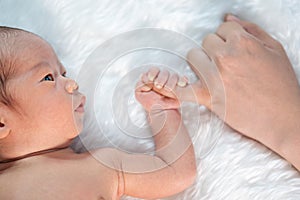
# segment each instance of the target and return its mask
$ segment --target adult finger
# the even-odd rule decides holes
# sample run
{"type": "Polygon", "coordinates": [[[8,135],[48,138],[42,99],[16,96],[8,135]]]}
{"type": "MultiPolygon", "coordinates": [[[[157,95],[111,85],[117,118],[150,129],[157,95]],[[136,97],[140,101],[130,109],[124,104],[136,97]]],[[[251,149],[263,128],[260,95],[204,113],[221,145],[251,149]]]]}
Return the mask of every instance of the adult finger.
{"type": "Polygon", "coordinates": [[[200,104],[205,106],[210,109],[211,107],[211,103],[210,101],[211,97],[208,91],[204,85],[200,85],[202,84],[200,80],[199,80],[195,82],[195,83],[187,85],[187,86],[183,88],[181,87],[176,87],[174,91],[176,98],[180,100],[181,101],[192,102],[200,104]]]}
{"type": "Polygon", "coordinates": [[[229,41],[233,39],[236,39],[237,34],[246,33],[246,32],[243,27],[239,24],[233,21],[228,21],[223,23],[217,28],[216,34],[220,37],[225,41],[229,41]]]}
{"type": "MultiPolygon", "coordinates": [[[[190,66],[200,80],[197,90],[198,103],[202,104],[208,107],[209,109],[210,101],[210,91],[214,90],[214,85],[212,76],[214,76],[213,74],[215,70],[212,68],[216,68],[208,57],[203,50],[199,49],[191,49],[187,55],[187,59],[190,66]]],[[[191,87],[181,88],[177,87],[176,95],[183,97],[186,96],[188,101],[193,96],[191,92],[196,91],[191,87]]]]}
{"type": "Polygon", "coordinates": [[[208,77],[211,77],[213,73],[217,71],[217,69],[214,65],[211,58],[205,53],[205,50],[196,48],[189,50],[187,57],[187,61],[191,68],[197,76],[198,78],[203,80],[204,79],[208,77]]]}
{"type": "Polygon", "coordinates": [[[276,47],[276,46],[278,43],[278,41],[273,38],[259,26],[253,23],[239,19],[239,18],[231,14],[227,14],[224,19],[226,23],[227,22],[235,22],[237,23],[244,28],[245,31],[252,35],[266,44],[271,47],[276,47]]]}
{"type": "Polygon", "coordinates": [[[214,59],[218,52],[222,49],[225,44],[224,40],[217,35],[215,34],[209,34],[203,39],[202,46],[210,58],[214,59]]]}

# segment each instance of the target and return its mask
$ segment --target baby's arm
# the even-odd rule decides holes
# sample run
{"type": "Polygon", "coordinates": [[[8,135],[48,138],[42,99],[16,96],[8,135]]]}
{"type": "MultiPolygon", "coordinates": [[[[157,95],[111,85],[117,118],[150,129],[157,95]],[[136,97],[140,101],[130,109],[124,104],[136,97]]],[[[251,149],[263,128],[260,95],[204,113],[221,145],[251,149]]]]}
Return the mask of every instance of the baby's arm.
{"type": "MultiPolygon", "coordinates": [[[[132,155],[121,152],[119,152],[122,162],[122,181],[120,185],[123,190],[123,194],[141,198],[149,199],[166,197],[178,193],[182,191],[192,184],[195,178],[196,170],[194,153],[189,136],[184,126],[182,126],[180,114],[175,110],[169,110],[165,112],[166,116],[166,120],[162,128],[154,137],[156,147],[155,152],[155,156],[143,155],[132,155]]],[[[153,132],[155,131],[161,122],[162,113],[151,114],[153,132]]]]}
{"type": "MultiPolygon", "coordinates": [[[[155,149],[154,156],[142,154],[130,154],[114,149],[108,148],[96,150],[92,154],[95,159],[91,159],[94,164],[98,159],[98,172],[101,179],[100,189],[108,185],[116,196],[128,195],[140,198],[151,199],[163,198],[181,192],[193,183],[196,175],[196,164],[193,146],[188,133],[182,121],[181,116],[177,109],[180,104],[177,98],[168,98],[153,91],[154,87],[149,86],[154,81],[146,80],[144,75],[144,82],[140,81],[136,89],[136,97],[147,111],[149,117],[149,121],[153,134],[155,145],[155,149]]],[[[165,81],[166,85],[173,85],[175,89],[178,81],[175,77],[175,84],[173,74],[171,77],[167,77],[165,81]]],[[[157,79],[162,78],[163,73],[158,73],[157,79]]],[[[165,90],[164,85],[161,89],[165,90]]],[[[109,190],[105,189],[106,193],[109,190]]]]}
{"type": "MultiPolygon", "coordinates": [[[[124,154],[122,159],[123,165],[124,194],[144,198],[159,198],[169,196],[182,191],[192,184],[195,178],[196,170],[194,151],[189,135],[182,121],[181,116],[177,109],[180,104],[177,99],[171,99],[161,95],[151,90],[143,88],[145,85],[145,75],[143,82],[139,82],[136,91],[136,97],[138,100],[148,112],[150,125],[152,130],[155,144],[155,156],[139,155],[141,156],[124,154]]],[[[172,85],[173,90],[177,82],[175,75],[164,77],[165,73],[159,73],[156,79],[165,79],[165,85],[172,85]]],[[[162,89],[165,87],[162,84],[162,89]]]]}

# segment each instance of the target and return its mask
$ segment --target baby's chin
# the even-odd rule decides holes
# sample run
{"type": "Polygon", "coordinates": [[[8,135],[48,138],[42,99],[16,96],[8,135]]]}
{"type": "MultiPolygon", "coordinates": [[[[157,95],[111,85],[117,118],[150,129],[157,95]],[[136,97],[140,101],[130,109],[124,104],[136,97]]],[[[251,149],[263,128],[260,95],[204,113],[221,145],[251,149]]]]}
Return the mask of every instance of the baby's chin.
{"type": "Polygon", "coordinates": [[[83,129],[83,125],[84,113],[76,113],[74,116],[74,128],[75,130],[73,131],[74,135],[74,138],[79,135],[82,131],[83,129]]]}
{"type": "Polygon", "coordinates": [[[79,127],[77,126],[75,131],[73,133],[71,137],[71,139],[73,139],[77,137],[81,132],[83,129],[83,127],[81,126],[79,127]]]}
{"type": "Polygon", "coordinates": [[[83,125],[81,124],[77,125],[75,125],[73,129],[74,130],[69,130],[66,134],[68,135],[68,139],[72,140],[78,136],[81,132],[83,129],[83,125]]]}

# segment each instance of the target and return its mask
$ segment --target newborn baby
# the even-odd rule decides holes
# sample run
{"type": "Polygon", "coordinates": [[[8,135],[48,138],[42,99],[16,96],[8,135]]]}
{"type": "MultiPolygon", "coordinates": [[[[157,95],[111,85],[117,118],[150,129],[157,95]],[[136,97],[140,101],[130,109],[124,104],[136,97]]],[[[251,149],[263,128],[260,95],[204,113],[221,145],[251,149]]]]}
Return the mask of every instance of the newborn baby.
{"type": "Polygon", "coordinates": [[[83,127],[85,96],[78,91],[78,86],[75,81],[66,76],[66,72],[50,45],[37,35],[23,30],[6,27],[0,27],[0,166],[0,199],[23,200],[42,199],[46,200],[87,199],[118,199],[123,195],[128,195],[140,198],[162,198],[180,192],[192,184],[195,178],[196,168],[194,153],[190,138],[183,124],[178,108],[180,104],[176,97],[169,98],[149,87],[149,82],[164,83],[158,88],[162,89],[166,86],[178,87],[176,75],[168,76],[157,71],[155,77],[148,76],[153,70],[143,76],[143,81],[138,82],[135,93],[137,100],[142,104],[148,114],[156,148],[155,155],[131,155],[115,149],[104,148],[81,154],[74,153],[69,147],[70,143],[79,133],[83,127]]]}

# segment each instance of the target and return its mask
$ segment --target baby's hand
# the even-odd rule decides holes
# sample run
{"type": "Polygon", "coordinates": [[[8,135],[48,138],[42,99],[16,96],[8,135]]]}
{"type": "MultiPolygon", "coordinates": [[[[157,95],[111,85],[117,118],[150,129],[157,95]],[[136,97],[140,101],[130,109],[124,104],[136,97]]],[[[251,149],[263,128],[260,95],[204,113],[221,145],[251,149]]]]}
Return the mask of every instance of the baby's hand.
{"type": "Polygon", "coordinates": [[[187,77],[183,76],[179,77],[176,73],[171,74],[166,70],[160,71],[158,68],[154,67],[150,68],[148,72],[143,74],[142,73],[141,80],[142,82],[154,91],[166,97],[172,98],[175,99],[179,99],[179,97],[177,94],[177,90],[180,89],[184,88],[188,85],[188,81],[187,77]]]}
{"type": "Polygon", "coordinates": [[[183,77],[180,77],[176,74],[170,74],[167,70],[160,72],[159,68],[151,68],[147,73],[143,73],[140,80],[137,85],[135,92],[136,98],[143,106],[148,112],[155,109],[165,110],[168,109],[177,109],[180,105],[179,99],[175,92],[176,88],[181,87],[187,87],[187,78],[183,77]]]}

